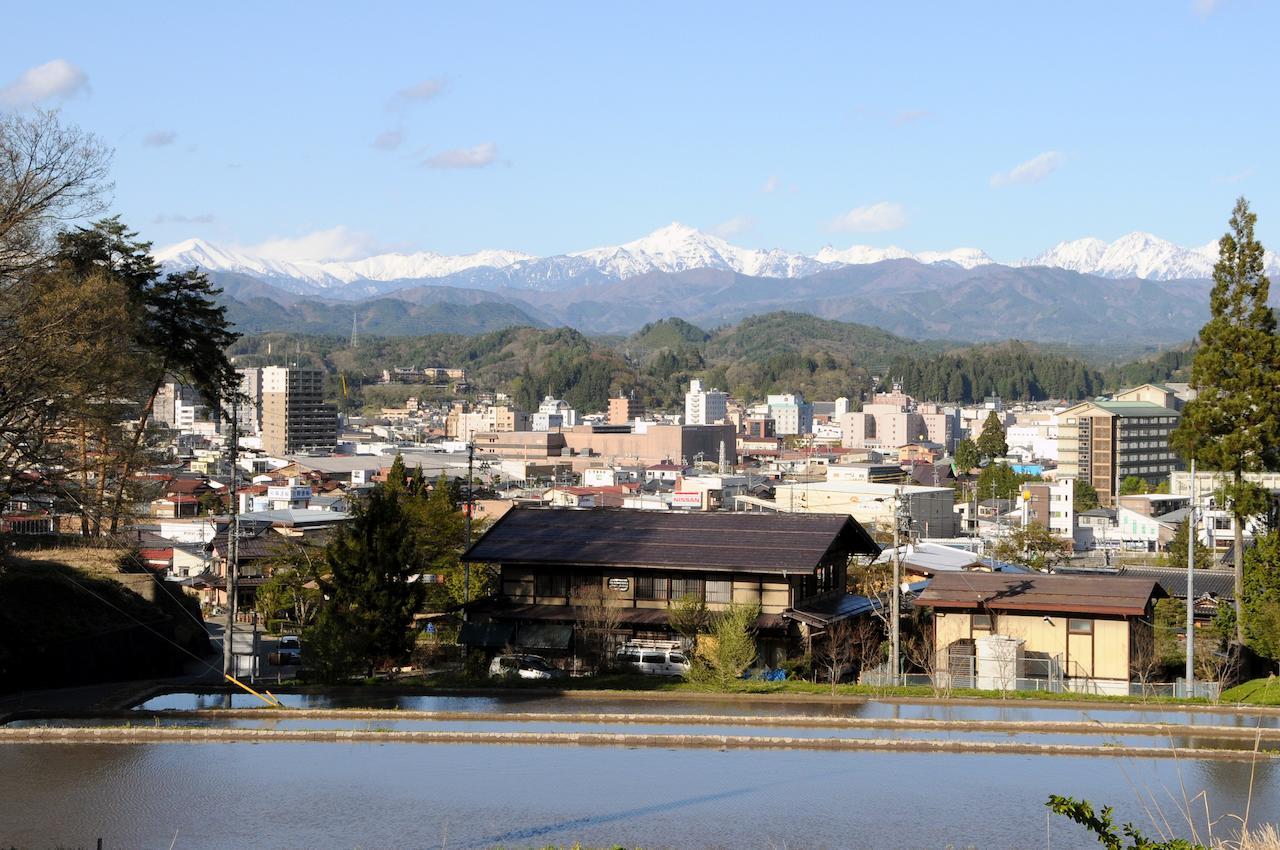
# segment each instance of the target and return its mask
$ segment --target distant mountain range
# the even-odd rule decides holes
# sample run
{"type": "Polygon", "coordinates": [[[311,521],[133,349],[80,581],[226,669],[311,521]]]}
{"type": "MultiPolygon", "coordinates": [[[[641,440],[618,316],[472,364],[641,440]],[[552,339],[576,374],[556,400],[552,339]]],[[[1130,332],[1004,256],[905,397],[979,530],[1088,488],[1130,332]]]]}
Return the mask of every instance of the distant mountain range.
{"type": "MultiPolygon", "coordinates": [[[[518,325],[568,325],[588,333],[629,334],[644,324],[676,315],[710,329],[773,310],[799,311],[822,318],[871,324],[905,337],[973,342],[1017,338],[1041,342],[1131,347],[1169,344],[1192,339],[1207,315],[1209,282],[1217,245],[1189,249],[1137,232],[1108,244],[1094,238],[1061,243],[1033,260],[1001,265],[976,248],[914,254],[895,248],[824,249],[814,256],[771,250],[746,249],[675,223],[624,245],[540,258],[499,250],[468,255],[386,254],[352,262],[287,261],[254,256],[191,240],[156,253],[166,268],[202,268],[222,287],[233,319],[243,331],[289,330],[346,335],[354,322],[363,334],[410,335],[440,332],[477,333],[518,325]]],[[[1280,266],[1272,254],[1268,266],[1280,277],[1280,266]]]]}
{"type": "MultiPolygon", "coordinates": [[[[846,249],[824,248],[813,256],[777,249],[768,250],[739,248],[718,237],[675,223],[626,244],[544,257],[500,249],[450,257],[429,252],[384,254],[353,261],[291,260],[267,257],[191,239],[158,251],[157,258],[164,266],[248,275],[295,294],[355,300],[429,284],[481,289],[560,290],[582,285],[626,280],[644,275],[707,269],[758,277],[796,279],[839,268],[906,258],[927,265],[952,265],[967,270],[998,263],[976,247],[914,253],[896,247],[878,248],[855,246],[846,249]]],[[[1210,277],[1217,252],[1216,242],[1197,248],[1184,248],[1146,233],[1132,233],[1110,243],[1091,238],[1060,243],[1036,258],[1004,264],[1011,267],[1046,266],[1106,277],[1166,280],[1210,277]]],[[[1268,258],[1272,273],[1280,273],[1280,263],[1273,254],[1268,258]]]]}

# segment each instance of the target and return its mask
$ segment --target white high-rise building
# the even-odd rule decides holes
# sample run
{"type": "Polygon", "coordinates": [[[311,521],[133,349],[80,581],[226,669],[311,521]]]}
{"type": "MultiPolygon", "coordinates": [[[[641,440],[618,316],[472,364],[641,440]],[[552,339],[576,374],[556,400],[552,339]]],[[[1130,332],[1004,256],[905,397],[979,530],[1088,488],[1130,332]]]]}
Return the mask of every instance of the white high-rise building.
{"type": "Polygon", "coordinates": [[[726,421],[728,411],[727,406],[728,394],[715,389],[704,391],[701,380],[693,379],[690,383],[690,388],[685,397],[685,425],[709,425],[726,421]]]}
{"type": "Polygon", "coordinates": [[[775,431],[778,436],[811,434],[813,430],[813,405],[804,401],[803,395],[798,393],[767,395],[768,415],[775,423],[775,431]]]}

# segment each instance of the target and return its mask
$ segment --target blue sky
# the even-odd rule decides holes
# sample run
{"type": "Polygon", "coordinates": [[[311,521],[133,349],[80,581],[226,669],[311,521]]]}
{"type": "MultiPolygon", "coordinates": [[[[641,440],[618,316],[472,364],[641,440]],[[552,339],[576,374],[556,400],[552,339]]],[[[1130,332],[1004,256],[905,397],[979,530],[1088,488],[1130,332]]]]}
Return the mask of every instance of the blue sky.
{"type": "Polygon", "coordinates": [[[976,246],[1003,260],[1036,254],[1059,240],[1145,230],[1187,246],[1220,236],[1235,195],[1248,195],[1260,217],[1260,236],[1280,235],[1280,187],[1276,161],[1279,3],[1244,0],[1171,0],[1163,2],[826,5],[761,3],[360,4],[278,3],[248,5],[130,4],[127,14],[103,4],[27,4],[8,10],[0,41],[0,108],[54,107],[114,147],[115,210],[161,246],[191,236],[318,258],[361,256],[382,249],[421,249],[453,254],[494,246],[545,254],[628,241],[674,220],[724,234],[737,244],[813,251],[826,244],[897,245],[913,250],[976,246]]]}

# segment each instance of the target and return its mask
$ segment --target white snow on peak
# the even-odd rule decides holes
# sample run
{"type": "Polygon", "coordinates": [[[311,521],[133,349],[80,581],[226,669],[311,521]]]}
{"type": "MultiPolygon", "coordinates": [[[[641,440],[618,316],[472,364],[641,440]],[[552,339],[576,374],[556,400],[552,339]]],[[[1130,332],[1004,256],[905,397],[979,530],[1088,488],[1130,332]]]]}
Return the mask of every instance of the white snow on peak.
{"type": "Polygon", "coordinates": [[[625,278],[656,271],[671,273],[693,269],[717,269],[755,276],[798,277],[820,270],[821,264],[802,254],[778,250],[747,249],[734,246],[722,238],[704,233],[694,228],[675,222],[636,240],[612,247],[597,248],[574,252],[570,256],[588,260],[601,272],[614,277],[625,278]]]}
{"type": "MultiPolygon", "coordinates": [[[[190,239],[157,251],[156,258],[164,267],[239,273],[271,281],[300,293],[351,286],[361,290],[381,291],[471,272],[458,282],[470,286],[473,279],[519,288],[543,288],[577,280],[605,279],[622,280],[652,272],[674,273],[694,269],[713,269],[760,277],[797,278],[834,268],[903,259],[929,264],[947,263],[970,269],[996,262],[977,248],[912,252],[896,246],[878,247],[855,245],[842,249],[826,246],[813,256],[779,249],[742,248],[677,221],[630,242],[541,258],[513,251],[489,250],[463,255],[444,255],[432,252],[384,253],[358,260],[324,261],[263,256],[252,248],[216,245],[200,239],[190,239]]],[[[1014,266],[1045,266],[1112,278],[1136,277],[1157,280],[1210,277],[1218,252],[1217,241],[1189,249],[1144,232],[1133,232],[1112,242],[1091,237],[1061,242],[1037,257],[1008,264],[1014,266]]],[[[1280,261],[1268,252],[1267,273],[1280,278],[1280,261]]]]}
{"type": "MultiPolygon", "coordinates": [[[[1022,266],[1050,266],[1111,278],[1137,278],[1164,280],[1211,277],[1218,257],[1218,244],[1216,240],[1199,247],[1185,248],[1146,232],[1134,231],[1109,243],[1097,238],[1087,238],[1059,243],[1048,251],[1034,258],[1016,264],[1022,266]]],[[[1280,262],[1274,252],[1267,252],[1265,264],[1269,275],[1280,273],[1280,262]]]]}
{"type": "Polygon", "coordinates": [[[995,263],[984,251],[974,248],[959,248],[948,251],[926,251],[913,253],[896,246],[881,248],[859,245],[855,245],[845,249],[836,249],[830,246],[825,247],[816,255],[816,259],[822,263],[845,265],[860,265],[895,259],[910,259],[924,264],[945,263],[953,263],[967,269],[995,263]]]}
{"type": "Polygon", "coordinates": [[[366,281],[437,278],[480,267],[503,268],[534,257],[511,251],[483,251],[466,255],[450,256],[427,252],[382,254],[355,261],[276,260],[253,255],[246,250],[218,247],[199,239],[190,239],[156,251],[156,259],[165,267],[196,267],[210,271],[239,272],[257,277],[298,279],[324,288],[366,281]]]}

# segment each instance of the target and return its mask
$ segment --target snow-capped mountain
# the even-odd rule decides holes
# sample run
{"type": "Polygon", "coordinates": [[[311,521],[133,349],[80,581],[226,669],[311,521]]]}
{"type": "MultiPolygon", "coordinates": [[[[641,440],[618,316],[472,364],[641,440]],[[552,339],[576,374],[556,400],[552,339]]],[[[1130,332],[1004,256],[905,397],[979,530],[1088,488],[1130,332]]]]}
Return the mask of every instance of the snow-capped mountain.
{"type": "Polygon", "coordinates": [[[1140,278],[1162,280],[1210,277],[1217,257],[1217,242],[1198,248],[1184,248],[1148,233],[1134,232],[1109,243],[1096,238],[1087,238],[1060,243],[1038,257],[1024,261],[1019,265],[1035,265],[1055,267],[1112,278],[1140,278]]]}
{"type": "Polygon", "coordinates": [[[156,259],[162,266],[174,268],[197,267],[207,271],[232,272],[269,279],[284,279],[304,282],[320,288],[330,288],[368,281],[379,282],[441,278],[476,268],[502,268],[519,262],[536,258],[518,252],[495,250],[465,255],[449,256],[428,252],[383,254],[355,261],[315,261],[307,260],[285,261],[255,256],[241,251],[219,247],[198,239],[190,239],[156,252],[156,259]]]}
{"type": "MultiPolygon", "coordinates": [[[[498,249],[454,256],[429,252],[381,254],[354,261],[290,260],[258,255],[251,250],[218,246],[193,238],[156,252],[164,267],[236,273],[260,279],[296,294],[356,299],[410,287],[434,284],[483,289],[560,290],[576,286],[624,280],[650,273],[676,273],[697,269],[727,271],[750,276],[795,279],[846,266],[871,264],[889,260],[911,260],[924,264],[948,264],[970,270],[997,262],[977,248],[913,252],[897,247],[852,246],[841,250],[828,245],[813,256],[779,249],[752,249],[735,246],[723,239],[675,222],[629,243],[543,257],[498,249]]],[[[1217,242],[1197,248],[1184,248],[1147,233],[1134,232],[1109,243],[1094,237],[1062,242],[1035,258],[1007,264],[1013,266],[1048,266],[1109,278],[1138,278],[1167,280],[1210,277],[1217,254],[1217,242]]],[[[1268,273],[1280,278],[1280,263],[1274,253],[1267,254],[1268,273]]]]}
{"type": "Polygon", "coordinates": [[[959,248],[948,251],[928,251],[913,253],[895,246],[883,248],[856,245],[842,250],[828,246],[821,249],[815,257],[820,263],[835,265],[861,265],[895,259],[910,259],[924,264],[951,263],[969,269],[996,262],[983,251],[975,248],[959,248]]]}
{"type": "Polygon", "coordinates": [[[694,269],[714,269],[731,271],[747,275],[792,278],[806,276],[820,270],[823,263],[805,255],[777,250],[744,249],[732,245],[722,238],[706,234],[679,223],[673,223],[639,239],[619,246],[593,249],[573,253],[568,256],[586,259],[598,270],[608,276],[623,279],[657,271],[671,273],[694,269]]]}

